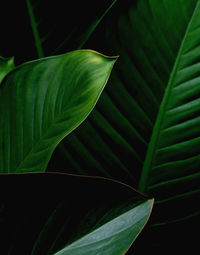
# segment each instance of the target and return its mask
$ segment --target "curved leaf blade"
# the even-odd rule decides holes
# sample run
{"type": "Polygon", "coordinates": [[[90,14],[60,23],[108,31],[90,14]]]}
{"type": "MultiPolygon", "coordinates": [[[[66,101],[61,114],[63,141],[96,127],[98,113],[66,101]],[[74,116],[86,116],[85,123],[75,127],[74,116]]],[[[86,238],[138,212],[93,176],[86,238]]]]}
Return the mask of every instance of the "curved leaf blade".
{"type": "Polygon", "coordinates": [[[120,255],[125,253],[131,245],[148,220],[153,204],[153,200],[142,195],[131,188],[121,183],[106,179],[75,176],[55,173],[35,173],[33,174],[17,174],[1,175],[0,182],[0,190],[2,195],[0,200],[1,212],[0,231],[2,235],[2,239],[1,252],[5,254],[18,254],[18,253],[35,255],[38,254],[80,254],[111,254],[120,255]],[[16,193],[8,187],[12,186],[16,193]],[[90,245],[85,244],[90,241],[90,245]],[[37,182],[37,188],[34,187],[37,182]]]}
{"type": "Polygon", "coordinates": [[[200,18],[199,14],[200,8],[200,2],[198,1],[189,22],[179,50],[163,97],[152,134],[143,168],[141,179],[139,186],[141,191],[145,191],[149,185],[155,184],[151,177],[153,172],[153,179],[156,179],[156,183],[161,182],[165,174],[173,181],[175,175],[179,178],[185,175],[189,177],[191,174],[195,174],[199,172],[198,167],[191,170],[189,166],[189,173],[185,164],[184,172],[175,171],[178,160],[188,160],[194,157],[196,162],[197,158],[195,156],[199,155],[198,147],[200,146],[199,140],[200,132],[198,129],[199,123],[199,119],[200,105],[198,97],[200,90],[198,84],[199,77],[198,72],[199,68],[198,59],[200,55],[199,47],[200,43],[200,37],[197,31],[200,24],[200,18]],[[173,164],[173,168],[166,169],[166,164],[173,164]],[[162,168],[163,164],[165,168],[165,172],[163,172],[162,168]],[[162,176],[160,180],[158,175],[162,176]]]}
{"type": "Polygon", "coordinates": [[[125,254],[125,253],[130,245],[137,236],[145,223],[149,217],[149,213],[152,207],[152,200],[149,200],[139,205],[133,209],[121,215],[92,232],[56,253],[56,255],[84,255],[89,254],[87,255],[98,254],[106,255],[113,254],[125,254]]]}
{"type": "Polygon", "coordinates": [[[109,77],[111,71],[116,59],[106,57],[96,52],[88,50],[79,50],[62,55],[38,60],[26,63],[16,68],[5,78],[0,90],[0,112],[1,110],[0,125],[2,130],[0,138],[0,153],[1,157],[0,166],[0,172],[44,171],[51,155],[57,144],[68,134],[73,130],[86,118],[93,108],[101,93],[109,77]]]}

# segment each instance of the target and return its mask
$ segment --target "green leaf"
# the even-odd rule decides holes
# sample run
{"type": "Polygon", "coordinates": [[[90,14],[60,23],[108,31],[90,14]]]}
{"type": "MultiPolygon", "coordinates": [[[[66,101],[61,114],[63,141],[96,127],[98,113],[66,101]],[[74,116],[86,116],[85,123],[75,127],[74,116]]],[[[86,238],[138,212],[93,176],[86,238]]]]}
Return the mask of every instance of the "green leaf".
{"type": "MultiPolygon", "coordinates": [[[[199,117],[200,109],[199,92],[199,78],[200,36],[199,32],[200,18],[200,1],[194,0],[190,1],[152,0],[138,0],[133,3],[129,1],[117,4],[111,16],[106,18],[87,46],[95,45],[98,50],[105,49],[111,54],[120,54],[120,60],[113,73],[106,89],[92,114],[87,121],[65,140],[61,147],[65,160],[60,155],[58,149],[54,155],[60,159],[59,165],[66,164],[68,169],[75,169],[77,173],[107,176],[120,180],[131,185],[138,185],[140,190],[154,195],[156,200],[156,217],[152,219],[152,224],[156,226],[188,219],[194,215],[198,216],[200,212],[199,206],[196,202],[200,194],[199,185],[200,178],[199,169],[200,161],[199,150],[200,142],[199,117]],[[101,37],[101,44],[98,43],[101,37]],[[100,147],[96,148],[97,143],[100,147]]],[[[58,163],[53,158],[49,165],[49,170],[55,167],[58,163]]]]}
{"type": "Polygon", "coordinates": [[[127,249],[132,242],[137,236],[140,230],[149,217],[149,212],[151,208],[152,204],[152,200],[149,200],[139,205],[125,213],[121,215],[107,223],[85,236],[66,247],[60,251],[56,253],[57,255],[62,254],[67,255],[71,254],[72,255],[82,255],[86,254],[91,255],[99,252],[101,255],[108,254],[124,254],[127,249]]]}
{"type": "Polygon", "coordinates": [[[200,109],[200,104],[199,95],[200,91],[199,84],[199,74],[200,66],[198,60],[200,53],[200,36],[198,33],[198,27],[200,24],[200,1],[197,2],[189,21],[180,45],[163,97],[156,120],[149,145],[143,168],[141,179],[139,186],[142,191],[153,188],[152,185],[167,185],[164,183],[159,183],[164,179],[171,179],[172,182],[179,182],[181,176],[189,178],[193,175],[199,175],[198,167],[191,167],[191,164],[199,164],[200,162],[199,150],[200,142],[199,136],[200,132],[198,128],[200,121],[199,115],[200,109]],[[183,160],[184,170],[180,168],[180,161],[183,160]]]}
{"type": "Polygon", "coordinates": [[[82,177],[62,174],[48,173],[38,174],[33,174],[1,175],[0,182],[0,191],[2,195],[0,200],[1,212],[0,231],[2,235],[1,244],[1,252],[4,254],[29,254],[33,255],[40,254],[94,254],[112,254],[119,255],[124,254],[141,231],[149,218],[154,200],[145,197],[126,185],[107,179],[82,177]],[[8,188],[10,185],[16,192],[8,188]],[[37,182],[37,188],[34,187],[37,182]]]}
{"type": "Polygon", "coordinates": [[[73,130],[86,118],[93,108],[101,93],[108,79],[116,58],[112,58],[106,57],[96,52],[88,50],[79,50],[62,55],[38,60],[26,63],[15,68],[4,80],[0,89],[0,124],[1,128],[0,139],[0,153],[1,157],[0,164],[0,172],[44,171],[51,155],[57,144],[68,134],[73,130]]]}
{"type": "Polygon", "coordinates": [[[0,84],[4,78],[10,71],[14,69],[14,59],[12,58],[6,58],[0,57],[0,84]]]}

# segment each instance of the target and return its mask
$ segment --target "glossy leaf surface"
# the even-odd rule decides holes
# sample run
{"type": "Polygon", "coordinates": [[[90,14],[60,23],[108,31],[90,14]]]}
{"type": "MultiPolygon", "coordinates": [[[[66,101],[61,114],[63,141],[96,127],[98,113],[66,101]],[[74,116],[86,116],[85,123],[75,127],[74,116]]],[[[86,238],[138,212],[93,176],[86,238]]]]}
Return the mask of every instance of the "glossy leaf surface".
{"type": "Polygon", "coordinates": [[[0,172],[44,171],[51,155],[56,146],[62,139],[79,125],[87,116],[93,108],[103,89],[108,79],[114,63],[116,59],[106,57],[93,51],[87,50],[79,50],[62,55],[38,60],[26,63],[17,67],[6,77],[1,85],[0,92],[0,124],[1,128],[0,139],[0,153],[1,157],[0,164],[0,172]]]}
{"type": "MultiPolygon", "coordinates": [[[[184,1],[137,0],[132,3],[128,1],[118,4],[111,16],[107,18],[88,44],[95,45],[97,49],[106,51],[110,54],[120,54],[120,59],[111,77],[109,85],[103,94],[93,113],[89,118],[74,134],[70,135],[60,147],[66,157],[65,164],[70,169],[76,169],[76,173],[81,173],[107,176],[121,180],[134,186],[139,185],[140,190],[153,194],[157,202],[155,217],[153,221],[155,226],[186,219],[194,216],[198,217],[200,211],[199,204],[195,202],[200,193],[199,186],[200,177],[199,170],[200,161],[199,152],[199,115],[200,111],[199,94],[199,52],[200,38],[199,34],[200,16],[200,4],[198,0],[184,1]],[[99,44],[98,37],[103,38],[99,44]],[[101,146],[96,149],[96,143],[101,146]],[[89,139],[89,132],[93,139],[89,139]]],[[[56,151],[55,155],[61,160],[60,152],[56,151]]],[[[54,165],[52,160],[49,166],[51,170],[54,165]]]]}
{"type": "Polygon", "coordinates": [[[0,182],[0,190],[2,195],[0,201],[1,209],[0,214],[1,218],[0,225],[0,231],[2,235],[1,244],[1,250],[2,254],[65,254],[99,254],[103,255],[110,254],[120,255],[125,253],[133,241],[142,229],[149,217],[152,208],[153,200],[143,196],[131,188],[122,184],[107,179],[91,178],[58,174],[21,174],[17,175],[1,175],[0,182]],[[12,186],[15,192],[13,193],[9,186],[12,186]]]}
{"type": "Polygon", "coordinates": [[[110,254],[124,254],[132,242],[137,236],[148,218],[150,209],[152,204],[151,199],[138,206],[130,210],[107,223],[80,239],[71,244],[55,254],[72,255],[95,254],[99,253],[103,255],[110,254]]]}

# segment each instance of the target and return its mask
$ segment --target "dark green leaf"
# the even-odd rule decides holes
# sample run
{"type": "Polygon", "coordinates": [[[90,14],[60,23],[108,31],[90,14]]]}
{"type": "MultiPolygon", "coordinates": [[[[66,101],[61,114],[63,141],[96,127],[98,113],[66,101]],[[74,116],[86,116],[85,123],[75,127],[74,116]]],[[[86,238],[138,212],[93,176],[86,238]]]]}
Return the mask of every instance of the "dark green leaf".
{"type": "Polygon", "coordinates": [[[108,58],[96,52],[88,50],[79,50],[62,55],[29,62],[17,67],[5,78],[0,90],[0,124],[1,128],[0,139],[0,153],[1,157],[0,164],[0,172],[44,171],[51,155],[57,144],[83,121],[91,111],[99,97],[108,79],[116,58],[108,58]]]}
{"type": "Polygon", "coordinates": [[[0,191],[1,195],[0,204],[1,209],[0,213],[1,251],[2,254],[29,254],[33,255],[40,254],[82,254],[120,255],[125,253],[142,229],[149,217],[152,208],[153,200],[143,196],[131,188],[120,183],[106,179],[96,178],[89,178],[59,174],[22,174],[20,175],[1,175],[0,182],[0,191]]]}
{"type": "MultiPolygon", "coordinates": [[[[200,110],[199,91],[199,59],[200,53],[199,49],[200,41],[199,31],[200,21],[200,1],[195,0],[189,1],[183,1],[137,0],[132,3],[128,1],[116,5],[112,16],[106,18],[100,29],[94,34],[87,47],[94,46],[99,50],[103,49],[112,54],[120,54],[120,60],[114,71],[106,90],[90,118],[73,134],[68,137],[61,146],[61,150],[66,157],[65,164],[68,169],[76,169],[76,173],[84,173],[80,170],[85,169],[85,174],[107,176],[121,180],[132,185],[139,185],[140,190],[153,194],[156,198],[157,210],[159,217],[155,217],[153,221],[155,227],[159,224],[172,223],[186,219],[191,216],[200,214],[199,204],[195,202],[200,193],[199,184],[200,176],[199,172],[200,158],[199,153],[200,141],[199,116],[200,110]],[[96,143],[100,144],[100,148],[96,149],[96,143]]],[[[62,156],[56,150],[55,155],[61,160],[62,156]]],[[[49,169],[53,168],[54,164],[52,159],[49,169]]]]}

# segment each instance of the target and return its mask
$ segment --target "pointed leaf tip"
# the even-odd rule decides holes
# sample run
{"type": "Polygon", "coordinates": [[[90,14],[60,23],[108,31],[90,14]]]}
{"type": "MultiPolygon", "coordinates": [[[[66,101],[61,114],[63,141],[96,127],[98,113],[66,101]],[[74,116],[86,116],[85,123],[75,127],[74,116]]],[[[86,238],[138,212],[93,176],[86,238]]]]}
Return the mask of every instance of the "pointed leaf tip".
{"type": "MultiPolygon", "coordinates": [[[[66,54],[40,59],[25,63],[19,66],[9,75],[0,91],[0,112],[5,113],[0,115],[0,121],[3,132],[0,135],[0,153],[5,160],[0,162],[0,172],[7,171],[22,172],[27,171],[32,172],[45,170],[52,153],[58,143],[84,121],[94,107],[102,92],[108,80],[116,59],[110,62],[110,58],[94,51],[86,50],[79,50],[70,52],[66,54]],[[9,119],[10,113],[12,113],[11,119],[9,119]],[[26,139],[22,138],[26,133],[26,139]],[[10,144],[5,141],[12,141],[10,144]]],[[[2,79],[13,67],[13,60],[7,60],[2,59],[2,79]]]]}
{"type": "Polygon", "coordinates": [[[0,56],[0,83],[1,83],[5,76],[12,70],[13,70],[14,66],[14,57],[5,58],[0,56]]]}

